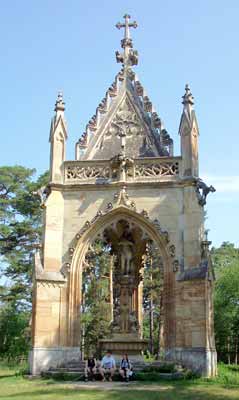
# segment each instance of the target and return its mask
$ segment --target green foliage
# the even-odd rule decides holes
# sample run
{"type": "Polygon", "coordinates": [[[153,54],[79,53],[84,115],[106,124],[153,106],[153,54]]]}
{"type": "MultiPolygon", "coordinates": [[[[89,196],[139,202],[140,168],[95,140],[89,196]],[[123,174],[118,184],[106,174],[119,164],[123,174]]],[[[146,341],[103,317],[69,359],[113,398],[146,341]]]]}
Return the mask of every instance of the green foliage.
{"type": "Polygon", "coordinates": [[[177,371],[175,364],[167,363],[169,364],[164,364],[153,366],[155,365],[148,366],[143,369],[143,372],[150,372],[167,373],[173,373],[177,371]]]}
{"type": "Polygon", "coordinates": [[[83,375],[80,373],[73,373],[73,374],[69,372],[58,372],[53,375],[52,374],[51,372],[45,371],[46,372],[42,372],[41,376],[45,379],[51,379],[55,381],[83,381],[85,377],[83,373],[83,375]]]}
{"type": "Polygon", "coordinates": [[[29,323],[30,313],[22,311],[19,313],[17,313],[15,307],[11,304],[0,308],[0,344],[1,356],[5,357],[9,360],[11,359],[15,359],[20,356],[26,355],[29,345],[30,334],[29,323]]]}
{"type": "Polygon", "coordinates": [[[29,340],[29,325],[31,305],[31,281],[33,266],[33,259],[34,245],[40,241],[42,228],[41,217],[40,199],[32,193],[42,186],[47,184],[48,180],[48,173],[44,174],[34,181],[33,178],[35,170],[22,167],[23,166],[0,167],[0,277],[1,281],[6,283],[0,287],[0,352],[2,356],[11,358],[27,352],[29,340]]]}
{"type": "Polygon", "coordinates": [[[227,365],[221,362],[219,363],[218,364],[218,374],[214,379],[213,377],[213,382],[219,383],[227,387],[235,386],[239,386],[239,366],[234,364],[232,365],[227,365]]]}
{"type": "Polygon", "coordinates": [[[135,378],[136,380],[143,381],[148,381],[153,382],[157,381],[162,380],[158,372],[153,371],[151,372],[137,372],[135,378]]]}
{"type": "Polygon", "coordinates": [[[112,259],[109,246],[100,241],[96,241],[87,253],[86,260],[87,266],[83,273],[83,289],[82,314],[81,321],[83,325],[83,329],[82,334],[84,338],[84,348],[87,355],[91,353],[99,355],[98,353],[99,347],[99,340],[110,334],[111,307],[110,300],[110,271],[112,259]]]}
{"type": "Polygon", "coordinates": [[[214,267],[216,275],[220,273],[220,271],[229,266],[230,267],[233,262],[238,262],[239,254],[239,249],[235,248],[234,244],[233,244],[229,242],[223,242],[221,246],[218,248],[212,248],[211,253],[214,267]]]}
{"type": "Polygon", "coordinates": [[[237,358],[239,338],[239,249],[235,248],[233,244],[226,242],[225,241],[220,248],[212,250],[212,254],[216,277],[214,297],[214,319],[216,343],[217,350],[220,358],[226,361],[225,355],[227,354],[227,360],[230,361],[232,356],[236,360],[237,358]]]}
{"type": "Polygon", "coordinates": [[[41,234],[41,217],[40,200],[32,193],[48,182],[48,173],[43,174],[35,182],[33,181],[34,169],[28,169],[21,166],[15,166],[11,167],[0,167],[0,247],[1,265],[0,270],[1,276],[7,278],[10,283],[9,287],[1,292],[1,296],[0,300],[3,302],[14,302],[16,308],[30,308],[31,298],[31,294],[30,285],[32,273],[34,244],[40,240],[41,234]]]}
{"type": "Polygon", "coordinates": [[[144,312],[143,327],[143,335],[145,339],[149,339],[149,351],[151,354],[159,354],[160,350],[160,336],[161,322],[162,300],[163,271],[163,269],[160,254],[154,244],[149,245],[147,250],[147,254],[144,266],[143,294],[143,308],[144,312]]]}

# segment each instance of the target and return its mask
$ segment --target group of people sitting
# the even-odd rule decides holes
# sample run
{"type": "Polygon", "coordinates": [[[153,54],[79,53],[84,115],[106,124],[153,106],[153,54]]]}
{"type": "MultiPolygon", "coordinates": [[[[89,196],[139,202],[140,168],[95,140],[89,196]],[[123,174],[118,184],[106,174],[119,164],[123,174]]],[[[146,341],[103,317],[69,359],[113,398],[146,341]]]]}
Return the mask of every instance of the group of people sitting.
{"type": "MultiPolygon", "coordinates": [[[[106,377],[111,382],[116,370],[116,362],[111,352],[112,351],[107,351],[106,355],[102,359],[101,361],[97,361],[94,357],[91,357],[86,360],[85,373],[85,378],[86,382],[89,379],[95,380],[97,373],[99,373],[102,379],[102,381],[106,381],[106,377]]],[[[128,381],[130,377],[133,374],[132,369],[132,365],[129,359],[127,354],[124,354],[120,363],[119,370],[120,375],[123,380],[128,381]]]]}

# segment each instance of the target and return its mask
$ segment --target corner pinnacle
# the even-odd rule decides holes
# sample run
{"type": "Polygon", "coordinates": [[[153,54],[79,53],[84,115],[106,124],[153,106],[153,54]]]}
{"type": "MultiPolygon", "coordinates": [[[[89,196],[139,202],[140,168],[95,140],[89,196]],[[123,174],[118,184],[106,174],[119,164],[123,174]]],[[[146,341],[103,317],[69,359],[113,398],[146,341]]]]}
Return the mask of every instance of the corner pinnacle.
{"type": "Polygon", "coordinates": [[[63,100],[63,94],[60,90],[58,93],[57,99],[55,105],[55,112],[60,111],[64,111],[65,109],[65,104],[63,100]]]}
{"type": "Polygon", "coordinates": [[[189,105],[194,105],[194,97],[192,95],[190,88],[188,84],[186,84],[185,87],[185,93],[182,97],[183,100],[182,103],[184,106],[189,105]]]}

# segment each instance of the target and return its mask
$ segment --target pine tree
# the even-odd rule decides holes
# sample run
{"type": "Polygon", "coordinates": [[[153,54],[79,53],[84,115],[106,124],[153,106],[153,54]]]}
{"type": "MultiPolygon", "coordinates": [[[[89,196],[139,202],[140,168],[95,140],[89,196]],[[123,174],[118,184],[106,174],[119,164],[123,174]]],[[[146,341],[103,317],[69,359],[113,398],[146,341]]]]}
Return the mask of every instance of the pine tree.
{"type": "Polygon", "coordinates": [[[40,199],[33,194],[37,189],[48,183],[48,173],[45,173],[36,180],[34,180],[35,170],[26,168],[21,166],[6,166],[0,168],[0,276],[2,284],[0,291],[0,353],[8,356],[21,353],[29,340],[29,324],[31,308],[31,282],[33,267],[33,261],[34,245],[41,240],[41,230],[42,226],[41,217],[40,199]],[[15,344],[19,350],[17,351],[15,344]]]}

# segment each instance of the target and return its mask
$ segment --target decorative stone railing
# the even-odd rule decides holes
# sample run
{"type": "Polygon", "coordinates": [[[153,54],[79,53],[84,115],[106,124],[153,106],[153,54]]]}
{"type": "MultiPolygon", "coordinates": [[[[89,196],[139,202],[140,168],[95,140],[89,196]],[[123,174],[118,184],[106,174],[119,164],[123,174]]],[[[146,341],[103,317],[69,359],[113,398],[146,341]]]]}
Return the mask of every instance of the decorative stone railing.
{"type": "Polygon", "coordinates": [[[67,184],[74,184],[89,183],[93,184],[102,183],[111,183],[124,180],[131,182],[136,181],[137,182],[167,180],[174,180],[181,176],[181,157],[173,157],[171,158],[165,157],[159,158],[148,158],[131,160],[129,159],[117,161],[100,160],[90,161],[68,161],[64,162],[64,182],[67,184]]]}
{"type": "Polygon", "coordinates": [[[180,170],[180,161],[178,158],[164,159],[149,159],[137,160],[134,167],[134,179],[148,178],[167,177],[179,176],[180,170]]]}

